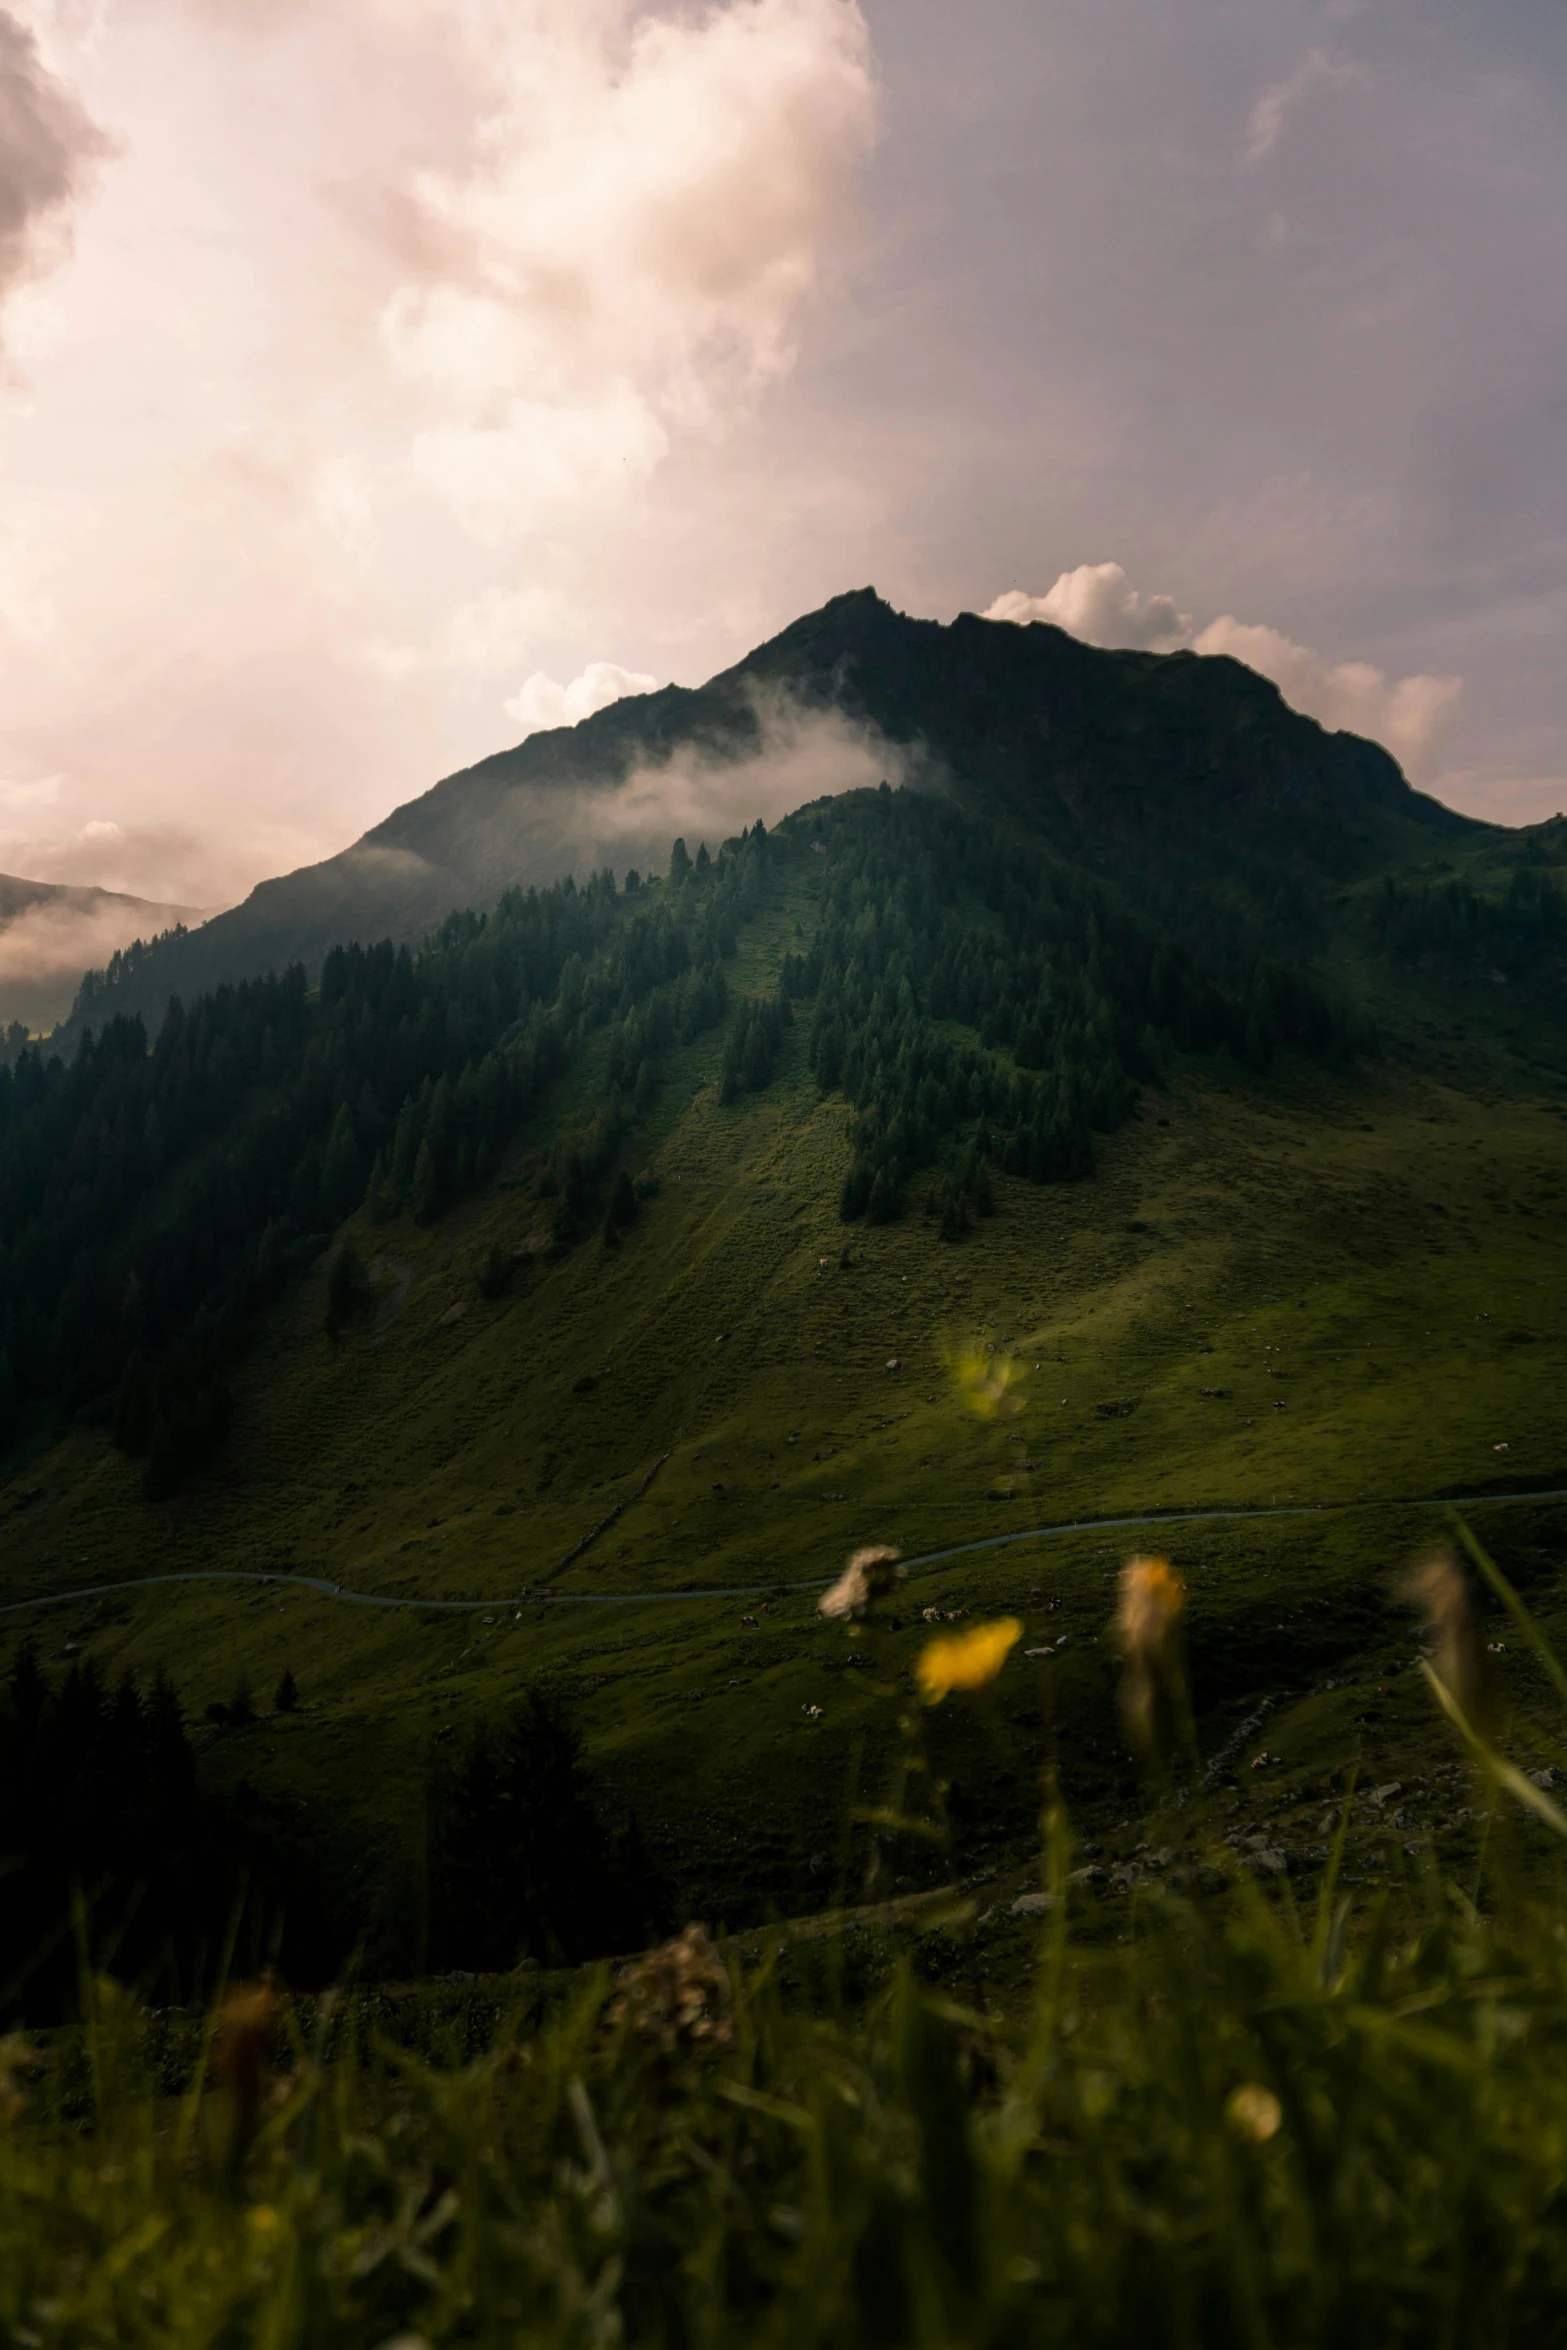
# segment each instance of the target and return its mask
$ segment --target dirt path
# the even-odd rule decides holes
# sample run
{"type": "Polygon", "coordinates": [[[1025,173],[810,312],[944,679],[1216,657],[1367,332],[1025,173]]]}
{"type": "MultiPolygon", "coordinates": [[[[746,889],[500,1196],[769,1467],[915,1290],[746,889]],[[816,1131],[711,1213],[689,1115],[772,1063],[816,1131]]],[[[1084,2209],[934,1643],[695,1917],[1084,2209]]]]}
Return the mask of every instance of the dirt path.
{"type": "MultiPolygon", "coordinates": [[[[781,1592],[820,1590],[835,1579],[831,1576],[795,1581],[634,1592],[564,1594],[545,1589],[522,1589],[505,1595],[447,1599],[383,1595],[356,1591],[325,1578],[295,1573],[208,1569],[172,1572],[86,1586],[0,1605],[0,1616],[153,1586],[206,1582],[296,1586],[351,1605],[430,1612],[455,1612],[528,1606],[602,1606],[758,1598],[781,1592]]],[[[968,1555],[1058,1536],[1198,1523],[1322,1516],[1358,1508],[1420,1507],[1460,1509],[1567,1500],[1567,1488],[1539,1492],[1435,1497],[1396,1497],[1370,1502],[1192,1510],[1063,1522],[1015,1530],[908,1557],[904,1563],[910,1574],[968,1555]]]]}

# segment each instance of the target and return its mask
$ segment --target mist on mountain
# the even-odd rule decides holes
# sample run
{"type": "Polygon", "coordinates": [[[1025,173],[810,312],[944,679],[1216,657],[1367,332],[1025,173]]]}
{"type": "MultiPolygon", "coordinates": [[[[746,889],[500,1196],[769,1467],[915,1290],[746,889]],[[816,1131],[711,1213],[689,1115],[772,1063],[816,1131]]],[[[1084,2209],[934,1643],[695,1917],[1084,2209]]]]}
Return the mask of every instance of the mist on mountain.
{"type": "Polygon", "coordinates": [[[768,822],[813,799],[884,779],[947,791],[971,807],[1024,824],[1070,852],[1115,860],[1227,854],[1238,842],[1273,843],[1330,863],[1388,819],[1469,831],[1470,823],[1412,790],[1385,750],[1293,712],[1274,685],[1231,658],[1100,649],[1042,621],[1025,626],[963,614],[950,625],[908,618],[866,588],[837,597],[701,687],[625,697],[573,727],[547,731],[437,783],[334,858],[260,885],[240,906],[93,979],[77,1003],[67,1036],[122,1011],[158,1021],[168,1000],[300,962],[313,977],[332,944],[383,937],[414,945],[453,911],[494,905],[506,888],[540,886],[607,867],[662,865],[675,836],[717,843],[759,817],[768,822]]]}

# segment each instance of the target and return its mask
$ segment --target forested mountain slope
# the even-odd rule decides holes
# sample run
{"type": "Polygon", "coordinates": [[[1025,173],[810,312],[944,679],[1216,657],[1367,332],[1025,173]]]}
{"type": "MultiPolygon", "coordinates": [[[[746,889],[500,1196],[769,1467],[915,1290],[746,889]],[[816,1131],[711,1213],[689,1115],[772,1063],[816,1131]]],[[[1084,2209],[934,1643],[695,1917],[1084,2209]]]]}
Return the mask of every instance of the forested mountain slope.
{"type": "Polygon", "coordinates": [[[387,936],[411,944],[452,911],[494,904],[506,888],[664,859],[681,822],[660,814],[660,774],[739,770],[730,795],[744,805],[747,769],[764,797],[780,739],[811,776],[799,798],[842,789],[846,722],[909,778],[991,816],[1004,815],[1078,855],[1232,858],[1286,852],[1339,870],[1372,852],[1397,853],[1399,824],[1460,838],[1484,831],[1410,790],[1387,752],[1292,712],[1272,684],[1229,659],[1098,650],[1042,623],[1023,628],[964,615],[949,626],[907,618],[866,589],[837,598],[702,687],[627,698],[575,727],[540,734],[434,786],[333,859],[266,884],[193,936],[162,940],[116,962],[84,991],[72,1029],[132,1010],[156,1023],[167,1000],[302,961],[313,978],[332,944],[387,936]],[[830,718],[813,754],[808,722],[830,718]],[[616,797],[638,778],[634,804],[616,797]]]}
{"type": "MultiPolygon", "coordinates": [[[[386,938],[189,998],[155,1022],[110,1017],[71,1056],[28,1050],[0,1080],[0,1610],[0,1664],[30,1623],[46,1636],[39,1736],[13,1724],[34,1783],[67,1716],[134,1750],[162,1661],[198,1734],[192,1839],[226,1838],[317,1924],[296,1965],[330,1973],[369,1931],[375,1967],[458,1963],[429,1763],[496,1704],[550,1684],[611,1790],[599,1845],[637,1880],[635,1816],[681,1914],[754,1915],[819,1899],[824,1839],[852,1770],[877,1774],[889,1722],[816,1637],[809,1591],[861,1540],[927,1553],[1035,1524],[1313,1503],[1337,1517],[1199,1530],[1203,1619],[1202,1735],[1223,1744],[1261,1691],[1296,1690],[1304,1745],[1344,1735],[1357,1701],[1334,1692],[1393,1641],[1385,1567],[1433,1523],[1421,1496],[1567,1481],[1559,1428],[1567,953],[1563,830],[1449,829],[1373,754],[1309,732],[1318,764],[1271,770],[1191,730],[1075,769],[1095,730],[1057,697],[1051,782],[1028,754],[1031,663],[1080,660],[1069,640],[976,624],[979,717],[918,738],[942,789],[856,789],[716,844],[679,843],[659,876],[507,891],[413,946],[386,938]],[[482,1603],[422,1620],[336,1595],[482,1603]],[[150,1581],[288,1572],[317,1587],[150,1581]],[[288,1674],[305,1701],[256,1720],[256,1699],[288,1674]],[[612,1608],[525,1605],[542,1587],[612,1608]]],[[[1126,1533],[1107,1530],[930,1567],[921,1606],[1008,1605],[1037,1641],[1073,1640],[1056,1686],[1071,1799],[1120,1816],[1124,1775],[1093,1635],[1126,1533]]],[[[878,725],[915,741],[915,702],[964,630],[937,631],[906,675],[888,661],[907,624],[857,598],[780,664],[853,724],[879,678],[878,725]]],[[[1038,1719],[1027,1696],[941,1764],[964,1866],[1033,1836],[1038,1719]]],[[[1219,697],[1223,667],[1131,662],[1131,676],[1219,697]]],[[[59,1815],[88,1822],[97,1799],[84,1779],[59,1815]]]]}
{"type": "MultiPolygon", "coordinates": [[[[103,1585],[98,1596],[0,1617],[0,1668],[32,1627],[64,1704],[72,1671],[173,1677],[214,1802],[263,1805],[234,1844],[329,1889],[314,1942],[293,1898],[283,1964],[300,1973],[493,1963],[458,1936],[425,1809],[432,1766],[529,1691],[551,1689],[581,1729],[609,1822],[640,1820],[676,1920],[817,1907],[839,1879],[845,1802],[880,1799],[893,1712],[799,1589],[867,1540],[921,1554],[1030,1528],[1170,1511],[1339,1505],[1335,1516],[1094,1529],[937,1563],[916,1575],[883,1663],[903,1672],[930,1607],[1010,1612],[1059,1653],[1047,1724],[1029,1667],[986,1713],[932,1723],[952,1841],[899,1859],[897,1884],[1027,1859],[1047,1735],[1082,1832],[1115,1829],[1130,1800],[1099,1632],[1126,1548],[1167,1546],[1191,1575],[1203,1750],[1222,1748],[1268,1697],[1267,1742],[1305,1775],[1349,1749],[1409,1658],[1388,1571],[1447,1522],[1439,1493],[1561,1483],[1562,1079],[1525,1050],[1562,1026],[1543,1000],[1513,1044],[1495,991],[1378,958],[1365,895],[1358,956],[1326,975],[1264,958],[1232,983],[1233,936],[1172,940],[1106,885],[943,802],[878,791],[827,804],[635,891],[561,888],[452,926],[428,952],[333,955],[317,995],[287,980],[194,1004],[151,1044],[122,1029],[69,1069],[29,1057],[3,1112],[7,1299],[30,1364],[0,1477],[5,1604],[103,1585]],[[350,1594],[478,1604],[423,1616],[352,1604],[350,1594]],[[300,1706],[267,1710],[288,1673],[300,1706]]],[[[1494,1526],[1511,1572],[1535,1574],[1554,1521],[1543,1503],[1494,1526]]],[[[493,1805],[474,1834],[509,1854],[493,1805]]]]}

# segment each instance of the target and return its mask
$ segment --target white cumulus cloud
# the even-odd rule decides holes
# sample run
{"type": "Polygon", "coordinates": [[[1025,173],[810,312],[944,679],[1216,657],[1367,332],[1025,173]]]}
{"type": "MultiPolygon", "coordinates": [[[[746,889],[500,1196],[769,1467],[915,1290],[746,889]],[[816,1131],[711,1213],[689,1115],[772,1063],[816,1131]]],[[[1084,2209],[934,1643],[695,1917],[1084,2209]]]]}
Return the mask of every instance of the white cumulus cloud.
{"type": "Polygon", "coordinates": [[[990,604],[983,617],[1022,624],[1037,620],[1051,622],[1087,642],[1102,646],[1171,652],[1187,648],[1201,655],[1228,655],[1272,681],[1292,707],[1333,730],[1349,731],[1383,743],[1415,782],[1432,775],[1446,729],[1456,713],[1464,685],[1460,676],[1419,673],[1392,680],[1383,669],[1362,661],[1333,662],[1270,626],[1224,614],[1197,630],[1171,596],[1139,592],[1120,564],[1109,562],[1063,572],[1043,597],[1011,590],[990,604]]]}
{"type": "Polygon", "coordinates": [[[1331,729],[1349,731],[1381,742],[1415,781],[1431,773],[1442,736],[1460,701],[1463,680],[1453,675],[1416,674],[1391,681],[1383,669],[1358,660],[1333,663],[1267,625],[1244,623],[1226,614],[1202,629],[1192,646],[1200,654],[1227,654],[1273,681],[1290,704],[1331,729]]]}
{"type": "Polygon", "coordinates": [[[465,170],[419,173],[398,192],[400,242],[420,266],[393,292],[381,320],[392,361],[438,411],[411,451],[413,475],[442,494],[472,535],[491,544],[540,526],[565,506],[634,489],[664,458],[675,430],[710,431],[792,363],[801,313],[841,227],[851,178],[872,137],[876,109],[867,30],[856,0],[732,0],[697,14],[635,16],[613,6],[501,10],[446,0],[454,25],[482,71],[487,96],[465,170]]]}
{"type": "Polygon", "coordinates": [[[521,723],[524,738],[533,733],[576,724],[627,695],[641,695],[655,690],[658,682],[655,676],[629,671],[608,661],[591,661],[577,677],[563,685],[540,671],[529,676],[518,693],[504,704],[507,714],[521,723]]]}
{"type": "Polygon", "coordinates": [[[1085,640],[1101,646],[1165,651],[1174,650],[1189,641],[1191,623],[1167,594],[1143,595],[1133,586],[1120,563],[1085,564],[1061,574],[1044,596],[1036,597],[1019,590],[1008,591],[987,608],[984,618],[1027,624],[1033,621],[1052,623],[1085,640]]]}

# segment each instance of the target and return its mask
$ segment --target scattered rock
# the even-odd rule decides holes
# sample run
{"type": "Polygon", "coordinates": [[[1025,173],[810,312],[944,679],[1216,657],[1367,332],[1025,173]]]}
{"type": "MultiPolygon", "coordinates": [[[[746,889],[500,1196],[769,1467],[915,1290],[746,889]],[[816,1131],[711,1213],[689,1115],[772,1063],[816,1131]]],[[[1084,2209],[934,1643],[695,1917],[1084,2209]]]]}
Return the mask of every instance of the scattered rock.
{"type": "Polygon", "coordinates": [[[1017,1917],[1027,1917],[1041,1915],[1055,1906],[1057,1897],[1049,1893],[1036,1892],[1019,1896],[1010,1906],[1010,1915],[1017,1917]]]}

